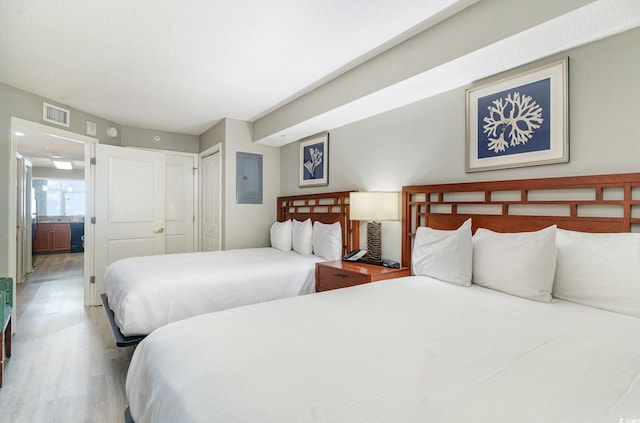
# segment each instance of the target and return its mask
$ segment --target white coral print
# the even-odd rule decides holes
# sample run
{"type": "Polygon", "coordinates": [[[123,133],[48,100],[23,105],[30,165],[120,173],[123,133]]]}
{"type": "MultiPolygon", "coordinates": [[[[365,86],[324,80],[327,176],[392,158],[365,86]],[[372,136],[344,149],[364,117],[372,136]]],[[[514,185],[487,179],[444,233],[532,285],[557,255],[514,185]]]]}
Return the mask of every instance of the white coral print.
{"type": "Polygon", "coordinates": [[[527,143],[533,136],[534,131],[539,128],[543,122],[542,115],[543,108],[535,102],[531,96],[522,95],[518,92],[508,94],[506,98],[500,98],[493,101],[493,105],[488,107],[489,116],[482,119],[485,123],[483,130],[487,134],[489,139],[488,148],[496,153],[503,152],[510,146],[514,146],[527,143]],[[505,134],[508,130],[507,140],[505,134]]]}
{"type": "Polygon", "coordinates": [[[316,167],[322,164],[322,158],[323,152],[319,149],[313,147],[309,149],[309,153],[312,160],[305,161],[304,166],[313,178],[316,167]]]}

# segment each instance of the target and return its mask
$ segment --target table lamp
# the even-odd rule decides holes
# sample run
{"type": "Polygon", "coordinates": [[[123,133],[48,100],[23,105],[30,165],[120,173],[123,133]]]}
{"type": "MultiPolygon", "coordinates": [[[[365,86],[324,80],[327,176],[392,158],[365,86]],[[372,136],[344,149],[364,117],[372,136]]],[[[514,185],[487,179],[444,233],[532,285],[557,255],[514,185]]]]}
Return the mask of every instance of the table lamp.
{"type": "Polygon", "coordinates": [[[375,264],[382,264],[381,247],[381,225],[380,221],[389,220],[398,220],[400,215],[399,198],[399,192],[352,192],[350,195],[350,220],[358,220],[367,221],[367,254],[362,261],[375,264]]]}

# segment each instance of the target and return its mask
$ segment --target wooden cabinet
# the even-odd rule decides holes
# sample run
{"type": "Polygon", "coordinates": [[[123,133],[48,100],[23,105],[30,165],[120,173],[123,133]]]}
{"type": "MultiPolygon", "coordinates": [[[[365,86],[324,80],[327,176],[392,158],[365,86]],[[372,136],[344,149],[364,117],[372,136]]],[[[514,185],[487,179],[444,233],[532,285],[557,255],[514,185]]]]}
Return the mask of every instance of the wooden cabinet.
{"type": "Polygon", "coordinates": [[[316,263],[316,292],[342,288],[367,283],[411,275],[408,267],[395,268],[397,269],[362,263],[342,261],[333,261],[316,263]]]}
{"type": "Polygon", "coordinates": [[[34,252],[62,252],[70,250],[71,240],[71,233],[69,223],[39,223],[35,232],[35,239],[33,247],[34,252]]]}
{"type": "Polygon", "coordinates": [[[35,238],[33,246],[33,252],[49,252],[51,243],[50,241],[51,235],[49,230],[42,229],[43,224],[39,224],[35,232],[35,238]]]}

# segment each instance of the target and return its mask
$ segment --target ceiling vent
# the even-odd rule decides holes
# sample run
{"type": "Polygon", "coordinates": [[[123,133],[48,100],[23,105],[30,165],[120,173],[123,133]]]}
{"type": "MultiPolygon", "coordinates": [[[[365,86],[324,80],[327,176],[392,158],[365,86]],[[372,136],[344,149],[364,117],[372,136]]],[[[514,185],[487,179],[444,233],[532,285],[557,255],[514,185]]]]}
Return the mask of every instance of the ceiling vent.
{"type": "Polygon", "coordinates": [[[69,110],[43,102],[43,121],[49,122],[68,127],[70,126],[70,114],[69,110]]]}

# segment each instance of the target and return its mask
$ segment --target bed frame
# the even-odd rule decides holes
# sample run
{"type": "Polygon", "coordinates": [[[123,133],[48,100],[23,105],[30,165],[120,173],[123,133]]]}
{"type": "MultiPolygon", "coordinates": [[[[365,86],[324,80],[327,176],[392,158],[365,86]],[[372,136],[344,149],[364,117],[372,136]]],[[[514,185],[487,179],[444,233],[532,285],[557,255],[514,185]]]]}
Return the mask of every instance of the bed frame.
{"type": "Polygon", "coordinates": [[[351,191],[340,191],[327,193],[278,197],[277,202],[277,221],[285,221],[289,219],[295,219],[301,221],[309,218],[313,221],[318,221],[329,224],[337,222],[340,222],[342,230],[343,248],[343,255],[350,251],[359,247],[359,222],[349,220],[349,195],[351,191]]]}
{"type": "MultiPolygon", "coordinates": [[[[348,251],[359,247],[359,222],[349,220],[349,191],[341,191],[318,194],[277,197],[277,221],[285,221],[292,218],[300,221],[310,218],[314,221],[331,224],[337,222],[341,222],[343,245],[343,255],[348,251]]],[[[118,347],[136,346],[147,335],[129,336],[124,336],[115,322],[115,316],[109,305],[106,293],[102,293],[101,298],[105,312],[118,347]]]]}
{"type": "Polygon", "coordinates": [[[402,264],[411,267],[411,255],[416,229],[420,226],[449,230],[458,228],[466,219],[472,218],[473,231],[480,227],[500,232],[534,231],[555,224],[560,228],[586,232],[621,232],[640,231],[640,173],[618,174],[481,182],[407,186],[403,187],[402,264]]]}

